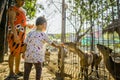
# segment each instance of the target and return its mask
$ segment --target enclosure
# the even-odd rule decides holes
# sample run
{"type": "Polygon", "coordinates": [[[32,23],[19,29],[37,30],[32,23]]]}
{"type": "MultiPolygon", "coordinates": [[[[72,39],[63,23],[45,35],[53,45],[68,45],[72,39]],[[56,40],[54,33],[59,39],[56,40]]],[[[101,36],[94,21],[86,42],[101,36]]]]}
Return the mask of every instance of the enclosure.
{"type": "MultiPolygon", "coordinates": [[[[99,55],[102,55],[98,52],[100,51],[96,48],[97,44],[101,44],[109,47],[113,49],[113,55],[112,53],[113,60],[119,63],[119,41],[120,43],[119,36],[119,24],[120,12],[119,8],[120,3],[119,0],[93,0],[68,0],[68,3],[66,0],[65,6],[65,10],[64,14],[66,18],[66,22],[64,40],[66,42],[73,42],[69,44],[76,43],[81,45],[78,45],[79,49],[82,50],[83,53],[90,52],[92,51],[93,52],[99,55]]],[[[80,58],[82,58],[82,57],[78,55],[80,54],[78,51],[79,54],[77,54],[68,50],[69,52],[67,53],[67,57],[68,58],[64,57],[64,72],[70,75],[71,75],[72,79],[78,80],[81,79],[80,76],[80,58]]],[[[103,63],[103,58],[102,56],[102,60],[99,65],[99,69],[97,71],[99,75],[100,77],[98,78],[95,72],[96,72],[95,68],[93,71],[93,74],[89,75],[87,80],[113,80],[113,77],[112,79],[111,75],[107,69],[106,69],[104,61],[103,63]]],[[[88,74],[90,72],[91,68],[89,66],[88,70],[88,74]]],[[[70,46],[66,48],[69,48],[73,46],[74,45],[68,45],[70,46]]],[[[110,64],[105,63],[108,65],[110,64]]],[[[114,66],[116,66],[115,64],[114,66]]]]}
{"type": "MultiPolygon", "coordinates": [[[[55,13],[51,15],[53,16],[49,18],[49,15],[45,14],[46,18],[48,17],[48,19],[56,17],[54,14],[59,15],[61,21],[60,25],[56,24],[61,27],[60,28],[58,27],[55,33],[50,33],[49,30],[47,32],[50,38],[56,42],[56,44],[61,44],[63,42],[64,46],[57,48],[50,47],[48,48],[50,52],[51,53],[49,58],[50,58],[50,62],[45,62],[45,67],[49,70],[52,75],[54,75],[54,79],[52,80],[114,80],[109,71],[106,67],[105,65],[109,65],[108,63],[104,63],[104,61],[103,57],[105,57],[105,56],[101,54],[97,47],[97,43],[103,45],[112,49],[112,53],[108,55],[111,56],[113,61],[120,64],[120,36],[120,1],[118,0],[48,0],[50,1],[46,1],[46,3],[51,10],[51,12],[55,13]],[[98,70],[97,71],[94,67],[93,69],[90,67],[92,64],[89,65],[83,62],[87,60],[92,61],[98,66],[98,70]],[[86,69],[84,70],[88,69],[88,75],[85,73],[81,71],[81,65],[86,69]],[[89,59],[89,56],[86,57],[85,53],[87,53],[92,54],[93,57],[89,59]],[[94,59],[94,55],[95,53],[98,57],[94,59]],[[89,74],[92,69],[94,71],[90,74],[89,74]],[[57,30],[61,30],[60,34],[57,30]],[[83,74],[83,78],[82,79],[81,74],[83,74]],[[95,61],[99,60],[100,61],[96,62],[95,61]],[[83,66],[86,65],[85,67],[83,66]]],[[[7,32],[6,33],[7,27],[8,26],[4,27],[6,23],[2,24],[4,20],[1,20],[1,31],[2,35],[4,32],[4,36],[3,36],[0,41],[1,45],[0,44],[1,54],[1,60],[3,60],[3,57],[7,50],[6,49],[7,45],[5,36],[6,36],[7,32]]],[[[2,6],[5,6],[1,4],[0,19],[3,15],[4,17],[4,14],[2,15],[2,6]]],[[[45,8],[46,13],[50,13],[51,14],[48,9],[49,8],[45,8]]],[[[51,28],[49,22],[51,22],[52,21],[48,21],[48,27],[51,28]]],[[[115,69],[117,65],[113,64],[115,69]]],[[[118,74],[116,70],[114,74],[118,74]]],[[[5,3],[6,0],[2,2],[5,3]]],[[[46,77],[48,76],[44,76],[42,77],[46,77]]],[[[45,78],[42,79],[45,80],[45,78]]],[[[115,79],[118,80],[120,79],[115,79]]]]}

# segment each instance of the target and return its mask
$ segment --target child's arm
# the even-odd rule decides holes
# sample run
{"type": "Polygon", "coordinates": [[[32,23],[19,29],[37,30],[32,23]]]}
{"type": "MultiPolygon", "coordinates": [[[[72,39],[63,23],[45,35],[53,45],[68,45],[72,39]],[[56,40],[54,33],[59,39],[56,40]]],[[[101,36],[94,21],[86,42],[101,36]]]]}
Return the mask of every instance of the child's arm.
{"type": "Polygon", "coordinates": [[[27,36],[24,41],[24,46],[22,48],[23,51],[21,52],[23,52],[22,57],[24,60],[25,54],[25,52],[27,48],[28,38],[28,37],[30,33],[30,31],[27,35],[27,36]]]}
{"type": "Polygon", "coordinates": [[[54,47],[58,48],[62,47],[62,44],[56,44],[52,41],[50,40],[46,34],[44,34],[44,41],[54,47]]]}
{"type": "Polygon", "coordinates": [[[54,47],[59,48],[60,46],[61,45],[56,45],[56,44],[52,42],[51,45],[54,47]]]}

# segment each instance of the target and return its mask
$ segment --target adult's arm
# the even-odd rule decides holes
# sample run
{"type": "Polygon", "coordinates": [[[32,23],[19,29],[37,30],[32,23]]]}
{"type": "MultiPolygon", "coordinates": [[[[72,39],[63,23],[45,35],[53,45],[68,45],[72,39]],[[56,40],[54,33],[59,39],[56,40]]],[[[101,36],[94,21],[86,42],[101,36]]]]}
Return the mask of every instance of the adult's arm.
{"type": "Polygon", "coordinates": [[[14,22],[16,18],[16,12],[12,9],[10,8],[8,11],[9,24],[11,27],[14,37],[15,42],[19,42],[20,40],[17,34],[17,32],[15,28],[14,22]]]}

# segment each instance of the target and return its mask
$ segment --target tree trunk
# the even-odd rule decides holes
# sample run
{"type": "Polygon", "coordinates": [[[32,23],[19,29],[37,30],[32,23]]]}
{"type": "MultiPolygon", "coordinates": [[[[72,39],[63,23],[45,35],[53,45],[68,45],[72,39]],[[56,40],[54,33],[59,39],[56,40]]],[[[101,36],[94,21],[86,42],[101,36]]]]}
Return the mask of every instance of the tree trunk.
{"type": "Polygon", "coordinates": [[[5,9],[6,4],[6,0],[1,0],[0,3],[0,24],[1,22],[3,13],[5,9]]]}
{"type": "Polygon", "coordinates": [[[6,23],[7,23],[6,18],[7,18],[6,15],[7,10],[6,9],[7,5],[6,7],[7,0],[1,0],[0,3],[0,34],[1,34],[0,38],[1,36],[0,41],[0,62],[3,62],[4,60],[5,44],[6,40],[6,31],[7,33],[6,29],[7,31],[6,26],[7,28],[6,23]]]}

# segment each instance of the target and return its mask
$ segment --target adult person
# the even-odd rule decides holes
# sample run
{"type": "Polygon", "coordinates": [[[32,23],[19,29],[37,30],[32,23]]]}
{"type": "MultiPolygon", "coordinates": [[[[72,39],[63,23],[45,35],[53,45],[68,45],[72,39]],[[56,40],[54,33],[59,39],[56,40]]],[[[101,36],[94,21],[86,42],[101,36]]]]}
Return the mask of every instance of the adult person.
{"type": "Polygon", "coordinates": [[[24,4],[24,0],[15,0],[16,2],[16,4],[15,5],[10,7],[8,10],[8,26],[9,24],[8,29],[8,43],[10,51],[9,60],[8,59],[9,67],[9,74],[8,78],[16,77],[16,75],[21,76],[23,76],[23,72],[22,72],[19,70],[21,57],[20,54],[22,53],[22,49],[24,45],[23,40],[24,42],[25,37],[26,27],[30,27],[29,28],[33,27],[33,25],[27,25],[26,22],[26,16],[25,11],[22,7],[24,4]],[[14,60],[15,62],[15,71],[14,71],[13,67],[14,69],[14,60]]]}

